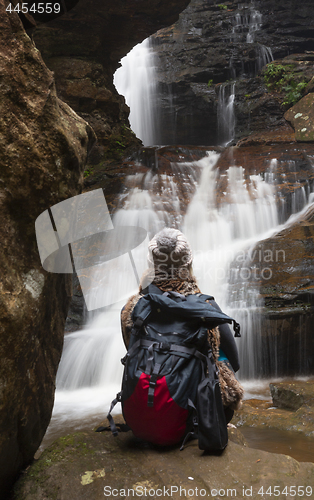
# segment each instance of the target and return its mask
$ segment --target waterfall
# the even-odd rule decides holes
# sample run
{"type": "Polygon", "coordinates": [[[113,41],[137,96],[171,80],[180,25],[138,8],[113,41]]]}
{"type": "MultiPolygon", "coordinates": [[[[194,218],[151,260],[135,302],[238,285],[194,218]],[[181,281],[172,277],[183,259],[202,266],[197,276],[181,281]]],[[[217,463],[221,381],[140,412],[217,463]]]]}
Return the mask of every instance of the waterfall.
{"type": "Polygon", "coordinates": [[[260,12],[253,8],[254,9],[251,9],[249,21],[248,26],[248,31],[246,39],[247,43],[253,43],[255,40],[255,32],[261,29],[262,23],[262,15],[260,12]]]}
{"type": "Polygon", "coordinates": [[[267,64],[274,60],[271,48],[260,44],[258,44],[256,48],[256,61],[255,72],[257,73],[267,64]]]}
{"type": "Polygon", "coordinates": [[[221,85],[219,89],[217,117],[218,117],[218,134],[219,144],[226,146],[233,140],[235,133],[235,114],[234,110],[235,92],[235,82],[231,83],[226,83],[221,85]]]}
{"type": "MultiPolygon", "coordinates": [[[[262,29],[262,14],[255,8],[254,4],[248,4],[240,5],[235,15],[231,18],[232,28],[231,42],[237,44],[255,44],[255,51],[256,57],[253,73],[253,77],[267,64],[273,60],[271,48],[255,42],[255,34],[262,29]]],[[[235,126],[236,122],[235,113],[235,82],[222,84],[219,86],[217,117],[218,133],[218,141],[220,145],[226,146],[235,138],[235,126]]],[[[234,66],[234,57],[239,57],[237,45],[233,50],[229,65],[231,77],[235,80],[239,75],[240,79],[246,72],[242,61],[240,70],[234,66]]]]}
{"type": "Polygon", "coordinates": [[[154,106],[155,82],[154,72],[155,72],[153,52],[148,38],[141,43],[135,46],[121,61],[121,66],[116,72],[114,76],[114,83],[119,93],[124,96],[127,104],[130,108],[129,120],[133,131],[142,141],[145,147],[156,144],[156,111],[154,106]]]}
{"type": "Polygon", "coordinates": [[[248,5],[241,5],[235,15],[232,21],[232,38],[236,41],[242,41],[244,40],[248,43],[253,43],[255,40],[255,32],[261,29],[262,23],[262,14],[258,10],[257,11],[252,3],[248,5]]]}
{"type": "MultiPolygon", "coordinates": [[[[239,350],[242,369],[239,374],[245,378],[253,378],[259,375],[261,338],[255,333],[260,331],[260,322],[259,309],[261,305],[257,289],[247,287],[247,281],[251,279],[253,271],[249,257],[249,249],[253,247],[257,241],[264,239],[273,233],[279,222],[274,185],[266,181],[259,175],[251,175],[247,184],[242,167],[230,166],[227,171],[228,185],[226,195],[228,201],[223,202],[217,208],[215,196],[217,171],[212,170],[213,165],[209,163],[203,170],[198,190],[188,208],[185,220],[184,231],[190,242],[195,256],[193,267],[202,291],[214,295],[223,310],[240,321],[243,335],[239,343],[239,350]]],[[[270,169],[274,168],[272,162],[270,169]]]]}
{"type": "MultiPolygon", "coordinates": [[[[238,6],[238,10],[232,18],[232,33],[231,37],[233,42],[243,44],[241,43],[255,44],[256,61],[254,71],[254,76],[267,64],[273,60],[273,56],[271,48],[256,42],[256,33],[262,29],[262,15],[255,7],[253,3],[238,6]]],[[[232,77],[236,78],[236,72],[232,65],[232,57],[231,60],[231,67],[232,77]]],[[[243,67],[241,73],[245,73],[243,67]]]]}
{"type": "MultiPolygon", "coordinates": [[[[258,290],[246,284],[254,279],[250,253],[255,244],[282,228],[283,213],[286,219],[293,210],[301,209],[308,200],[313,200],[313,195],[301,185],[295,192],[295,202],[283,208],[277,183],[282,189],[286,182],[280,163],[274,158],[270,159],[264,174],[246,175],[245,169],[230,162],[229,167],[224,173],[217,169],[218,153],[208,152],[204,158],[196,162],[172,163],[170,173],[151,172],[129,175],[125,189],[120,196],[120,208],[114,216],[114,226],[125,225],[145,227],[151,237],[164,226],[180,228],[189,239],[194,255],[193,270],[203,292],[214,296],[223,310],[240,322],[243,336],[238,340],[242,368],[240,372],[241,379],[251,379],[260,375],[260,324],[258,290]],[[217,187],[224,178],[226,185],[218,200],[217,187]]],[[[66,335],[64,349],[58,372],[54,421],[61,422],[67,419],[82,418],[89,415],[103,415],[114,396],[119,390],[122,374],[121,359],[125,352],[120,329],[120,309],[125,305],[121,302],[103,309],[83,330],[66,335]]],[[[114,294],[122,289],[130,278],[127,272],[113,264],[112,281],[106,292],[114,294]]],[[[147,241],[141,257],[142,261],[146,260],[147,241]]],[[[98,292],[102,294],[101,285],[98,292]]],[[[138,291],[135,285],[133,292],[138,291]]]]}

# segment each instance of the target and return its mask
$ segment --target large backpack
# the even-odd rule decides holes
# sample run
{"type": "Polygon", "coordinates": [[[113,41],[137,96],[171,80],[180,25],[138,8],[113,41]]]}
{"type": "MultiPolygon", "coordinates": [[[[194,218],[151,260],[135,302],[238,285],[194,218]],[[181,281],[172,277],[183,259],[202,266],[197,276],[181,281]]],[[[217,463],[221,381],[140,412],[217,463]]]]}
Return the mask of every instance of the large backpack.
{"type": "Polygon", "coordinates": [[[235,335],[239,337],[239,325],[231,318],[208,303],[213,297],[201,294],[181,295],[175,292],[163,292],[153,285],[149,285],[144,296],[139,299],[132,313],[133,327],[131,333],[128,351],[122,361],[124,368],[122,390],[112,404],[107,417],[114,435],[118,434],[111,414],[112,408],[117,401],[121,401],[123,415],[127,425],[137,437],[159,445],[172,445],[181,441],[193,432],[197,433],[200,448],[206,450],[223,450],[227,443],[228,437],[218,378],[218,371],[213,359],[211,348],[208,342],[208,330],[226,322],[234,324],[235,335]]]}

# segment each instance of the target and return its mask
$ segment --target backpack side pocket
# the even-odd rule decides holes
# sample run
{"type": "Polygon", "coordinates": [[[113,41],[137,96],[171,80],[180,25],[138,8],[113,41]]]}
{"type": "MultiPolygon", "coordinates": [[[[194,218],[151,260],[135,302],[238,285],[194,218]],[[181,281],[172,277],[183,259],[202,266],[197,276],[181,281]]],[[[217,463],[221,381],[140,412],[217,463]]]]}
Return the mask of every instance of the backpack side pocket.
{"type": "Polygon", "coordinates": [[[199,443],[199,449],[207,451],[217,451],[222,450],[227,446],[228,440],[228,434],[226,420],[222,400],[219,381],[217,368],[215,364],[211,352],[207,361],[208,372],[199,384],[197,392],[198,437],[199,443]]]}

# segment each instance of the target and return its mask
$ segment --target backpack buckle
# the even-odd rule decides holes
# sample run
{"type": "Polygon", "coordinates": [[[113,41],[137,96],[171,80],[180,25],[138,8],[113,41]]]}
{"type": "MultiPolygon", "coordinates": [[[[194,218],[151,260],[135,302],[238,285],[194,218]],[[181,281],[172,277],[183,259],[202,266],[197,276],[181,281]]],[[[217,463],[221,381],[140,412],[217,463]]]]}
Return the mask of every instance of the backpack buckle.
{"type": "Polygon", "coordinates": [[[121,359],[121,363],[125,366],[128,356],[129,356],[128,353],[122,358],[121,359]]]}
{"type": "Polygon", "coordinates": [[[171,345],[167,342],[161,342],[159,345],[159,349],[163,351],[170,351],[171,345]]]}

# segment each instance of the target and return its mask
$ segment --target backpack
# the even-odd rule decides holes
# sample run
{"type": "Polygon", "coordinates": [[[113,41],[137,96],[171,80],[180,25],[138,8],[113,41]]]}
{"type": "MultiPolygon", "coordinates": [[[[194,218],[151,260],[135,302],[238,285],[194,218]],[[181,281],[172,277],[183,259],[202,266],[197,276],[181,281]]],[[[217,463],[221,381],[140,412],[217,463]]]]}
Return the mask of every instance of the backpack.
{"type": "Polygon", "coordinates": [[[122,361],[124,369],[121,391],[112,403],[107,417],[114,436],[118,433],[111,414],[112,409],[117,402],[121,401],[123,415],[127,425],[137,437],[158,445],[172,445],[184,440],[182,447],[189,436],[198,437],[200,449],[213,451],[224,449],[228,441],[227,427],[222,402],[218,376],[218,370],[214,362],[211,348],[208,343],[208,330],[226,322],[234,324],[235,336],[240,336],[238,323],[208,303],[213,297],[201,294],[182,295],[176,292],[163,292],[154,285],[149,285],[133,309],[132,316],[133,326],[131,333],[128,351],[122,361]]]}

